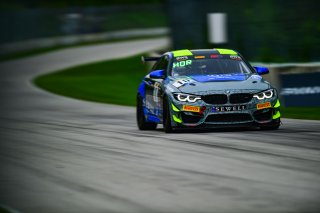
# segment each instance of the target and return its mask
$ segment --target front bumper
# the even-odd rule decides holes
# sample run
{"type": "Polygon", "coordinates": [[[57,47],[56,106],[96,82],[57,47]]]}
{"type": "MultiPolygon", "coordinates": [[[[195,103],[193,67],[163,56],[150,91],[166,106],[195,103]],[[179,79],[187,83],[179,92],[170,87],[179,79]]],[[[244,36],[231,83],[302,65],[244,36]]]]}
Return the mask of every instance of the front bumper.
{"type": "Polygon", "coordinates": [[[212,127],[235,126],[264,126],[274,122],[280,120],[280,102],[277,96],[272,98],[261,100],[252,99],[250,102],[241,104],[234,104],[226,103],[228,104],[218,105],[208,104],[201,100],[194,103],[186,103],[180,102],[174,99],[175,98],[171,99],[171,103],[172,127],[212,127]],[[263,105],[262,109],[258,108],[263,105]],[[231,111],[226,110],[231,108],[231,111]],[[220,109],[219,111],[214,109],[220,109]],[[223,112],[221,109],[225,109],[223,112]]]}

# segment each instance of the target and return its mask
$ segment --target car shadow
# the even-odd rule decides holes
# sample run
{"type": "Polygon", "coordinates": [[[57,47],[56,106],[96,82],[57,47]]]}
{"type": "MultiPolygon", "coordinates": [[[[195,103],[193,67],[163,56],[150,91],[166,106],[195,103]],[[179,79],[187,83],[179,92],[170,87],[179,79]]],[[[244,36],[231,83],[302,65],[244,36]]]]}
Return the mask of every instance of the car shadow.
{"type": "MultiPolygon", "coordinates": [[[[221,128],[218,127],[214,128],[200,128],[196,129],[194,128],[190,128],[176,129],[171,133],[168,134],[186,134],[203,133],[212,133],[217,132],[221,133],[228,132],[237,132],[256,131],[263,131],[259,129],[261,128],[255,127],[235,127],[221,128]]],[[[161,132],[165,132],[163,128],[157,128],[157,129],[153,131],[161,132]]]]}

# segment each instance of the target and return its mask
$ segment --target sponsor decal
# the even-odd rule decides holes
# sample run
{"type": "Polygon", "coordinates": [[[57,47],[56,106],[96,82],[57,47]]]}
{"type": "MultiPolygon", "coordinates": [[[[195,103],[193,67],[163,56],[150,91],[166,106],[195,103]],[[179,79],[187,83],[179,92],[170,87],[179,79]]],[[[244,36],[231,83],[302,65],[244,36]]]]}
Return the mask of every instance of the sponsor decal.
{"type": "Polygon", "coordinates": [[[193,79],[199,82],[203,82],[220,81],[241,81],[246,80],[246,77],[248,77],[244,74],[225,74],[221,75],[195,75],[189,76],[193,79]]]}
{"type": "Polygon", "coordinates": [[[241,60],[241,57],[239,56],[234,55],[230,55],[230,59],[235,60],[241,60]]]}
{"type": "Polygon", "coordinates": [[[178,61],[187,60],[189,58],[186,56],[179,56],[181,57],[176,57],[177,62],[178,61]]]}
{"type": "Polygon", "coordinates": [[[155,103],[156,101],[156,103],[160,101],[159,94],[159,92],[161,85],[159,82],[155,82],[154,86],[153,95],[153,99],[155,103]]]}
{"type": "Polygon", "coordinates": [[[180,61],[173,63],[173,68],[178,67],[183,67],[189,65],[193,64],[192,63],[192,60],[187,60],[183,61],[180,61]]]}
{"type": "Polygon", "coordinates": [[[176,87],[177,88],[178,88],[187,84],[190,84],[194,81],[190,79],[181,79],[176,81],[172,84],[172,85],[176,87]]]}
{"type": "Polygon", "coordinates": [[[218,106],[212,107],[212,112],[221,112],[236,111],[241,111],[246,109],[246,105],[238,105],[236,106],[218,106]]]}
{"type": "Polygon", "coordinates": [[[182,107],[183,111],[197,112],[200,112],[200,108],[201,107],[197,106],[183,105],[183,109],[182,107]]]}
{"type": "Polygon", "coordinates": [[[270,108],[271,107],[271,103],[270,102],[266,102],[264,103],[260,103],[256,105],[257,109],[261,109],[270,108]]]}
{"type": "Polygon", "coordinates": [[[185,84],[180,81],[177,81],[173,83],[173,86],[177,88],[178,88],[184,85],[185,84]]]}

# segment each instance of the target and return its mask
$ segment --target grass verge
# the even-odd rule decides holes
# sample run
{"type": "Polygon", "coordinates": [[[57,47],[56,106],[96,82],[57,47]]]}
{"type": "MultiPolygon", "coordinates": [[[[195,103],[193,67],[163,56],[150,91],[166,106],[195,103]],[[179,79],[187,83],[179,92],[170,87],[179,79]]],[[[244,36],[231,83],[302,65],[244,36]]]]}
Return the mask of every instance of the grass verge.
{"type": "MultiPolygon", "coordinates": [[[[91,64],[83,65],[57,72],[41,76],[35,79],[34,83],[38,86],[48,91],[58,94],[84,100],[123,105],[134,106],[137,89],[141,80],[146,73],[146,68],[140,63],[140,56],[136,56],[128,58],[95,63],[91,64]]],[[[282,117],[288,118],[320,120],[320,107],[282,107],[281,110],[282,117]]]]}
{"type": "Polygon", "coordinates": [[[37,86],[54,93],[75,98],[106,103],[110,103],[124,105],[135,105],[136,94],[139,84],[143,77],[146,73],[144,65],[141,62],[140,56],[133,57],[117,60],[101,62],[79,66],[53,73],[41,76],[35,79],[34,82],[37,86]]]}
{"type": "Polygon", "coordinates": [[[320,120],[320,107],[282,107],[281,110],[282,117],[289,118],[301,119],[320,120]]]}

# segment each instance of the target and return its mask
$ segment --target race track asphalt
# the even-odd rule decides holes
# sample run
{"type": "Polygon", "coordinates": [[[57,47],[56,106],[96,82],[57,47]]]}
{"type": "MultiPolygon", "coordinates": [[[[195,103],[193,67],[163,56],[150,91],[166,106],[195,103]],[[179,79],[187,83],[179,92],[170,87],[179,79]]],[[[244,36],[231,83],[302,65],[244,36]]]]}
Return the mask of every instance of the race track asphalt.
{"type": "Polygon", "coordinates": [[[320,212],[320,121],[283,119],[283,126],[277,131],[241,130],[221,130],[168,134],[163,133],[160,126],[158,130],[144,132],[137,130],[135,119],[135,108],[94,103],[63,97],[46,92],[33,86],[31,80],[37,75],[79,64],[133,55],[162,47],[169,42],[165,39],[149,39],[149,40],[125,42],[66,49],[28,58],[5,62],[0,64],[0,190],[0,204],[8,206],[21,212],[191,212],[320,212]]]}

